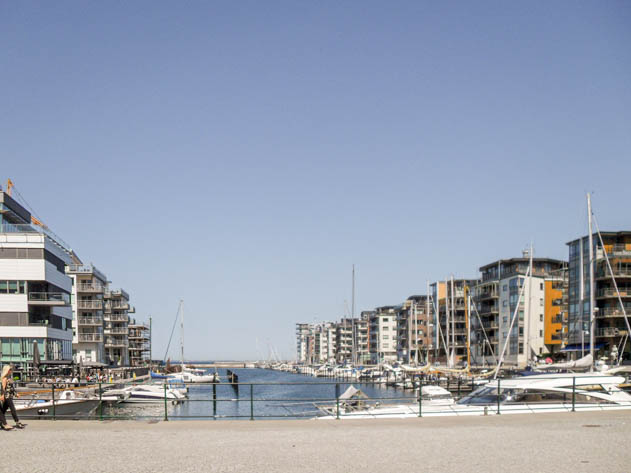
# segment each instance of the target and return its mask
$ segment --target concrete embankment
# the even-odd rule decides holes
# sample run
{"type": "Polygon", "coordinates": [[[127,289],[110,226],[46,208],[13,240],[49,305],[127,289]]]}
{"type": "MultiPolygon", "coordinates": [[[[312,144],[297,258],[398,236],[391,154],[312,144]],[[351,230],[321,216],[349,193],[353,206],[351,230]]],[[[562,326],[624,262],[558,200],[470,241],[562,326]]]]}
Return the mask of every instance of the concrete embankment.
{"type": "Polygon", "coordinates": [[[31,421],[24,431],[0,432],[3,449],[11,459],[0,464],[0,471],[57,472],[227,472],[372,472],[417,471],[450,472],[456,471],[505,472],[571,471],[576,472],[631,472],[631,455],[628,443],[631,433],[631,411],[605,412],[560,413],[480,417],[327,421],[302,420],[288,421],[178,421],[152,423],[127,421],[102,422],[94,421],[31,421]]]}

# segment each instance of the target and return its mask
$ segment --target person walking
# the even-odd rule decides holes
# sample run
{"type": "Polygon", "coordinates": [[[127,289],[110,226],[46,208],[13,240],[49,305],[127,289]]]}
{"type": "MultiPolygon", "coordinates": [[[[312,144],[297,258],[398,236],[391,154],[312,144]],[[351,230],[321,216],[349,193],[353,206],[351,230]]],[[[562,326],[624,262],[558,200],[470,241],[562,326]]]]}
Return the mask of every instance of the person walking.
{"type": "Polygon", "coordinates": [[[26,426],[20,422],[13,402],[13,398],[15,391],[12,378],[13,371],[11,365],[5,365],[2,370],[2,374],[0,380],[0,428],[4,430],[13,430],[13,428],[7,424],[5,413],[9,408],[15,423],[15,427],[21,429],[26,426]]]}

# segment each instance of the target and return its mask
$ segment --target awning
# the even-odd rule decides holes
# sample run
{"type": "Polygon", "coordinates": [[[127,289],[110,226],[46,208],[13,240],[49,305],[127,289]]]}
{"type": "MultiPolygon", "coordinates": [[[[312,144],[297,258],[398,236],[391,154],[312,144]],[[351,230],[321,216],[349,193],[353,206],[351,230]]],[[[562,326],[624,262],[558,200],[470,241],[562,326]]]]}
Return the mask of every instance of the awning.
{"type": "MultiPolygon", "coordinates": [[[[590,344],[588,343],[583,344],[570,344],[568,345],[564,348],[559,351],[561,352],[573,352],[582,351],[584,350],[586,352],[590,351],[590,344]]],[[[602,342],[600,342],[595,344],[595,349],[600,349],[604,347],[606,345],[602,342]]]]}

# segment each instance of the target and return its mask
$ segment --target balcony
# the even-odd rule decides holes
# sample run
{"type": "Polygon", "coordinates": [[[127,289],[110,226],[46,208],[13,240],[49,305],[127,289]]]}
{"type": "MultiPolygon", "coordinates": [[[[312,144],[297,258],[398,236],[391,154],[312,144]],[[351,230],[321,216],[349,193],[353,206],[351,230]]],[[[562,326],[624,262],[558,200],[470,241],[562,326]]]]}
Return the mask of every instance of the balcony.
{"type": "Polygon", "coordinates": [[[551,318],[551,323],[554,324],[562,324],[566,322],[567,322],[567,317],[561,314],[559,314],[551,318]]]}
{"type": "Polygon", "coordinates": [[[103,340],[103,335],[99,333],[79,333],[78,336],[78,341],[81,342],[102,342],[103,340]]]}
{"type": "Polygon", "coordinates": [[[104,318],[106,321],[119,322],[127,322],[129,319],[127,315],[123,314],[106,314],[104,318]]]}
{"type": "Polygon", "coordinates": [[[126,328],[115,327],[113,328],[105,328],[105,331],[104,329],[106,335],[127,335],[128,333],[128,329],[126,328]]]}
{"type": "Polygon", "coordinates": [[[121,297],[127,300],[129,300],[129,294],[125,291],[121,289],[115,289],[111,290],[105,291],[105,297],[109,299],[110,298],[119,298],[121,297]]]}
{"type": "Polygon", "coordinates": [[[78,300],[77,303],[77,308],[83,310],[98,310],[102,309],[103,305],[101,300],[78,300]]]}
{"type": "MultiPolygon", "coordinates": [[[[613,268],[613,274],[616,279],[621,278],[631,278],[631,269],[627,269],[613,268]]],[[[596,279],[611,279],[611,272],[607,269],[602,270],[598,270],[595,275],[596,279]]]]}
{"type": "MultiPolygon", "coordinates": [[[[596,292],[596,298],[617,298],[618,294],[615,289],[611,288],[606,289],[601,289],[596,292]]],[[[625,298],[631,298],[631,288],[625,288],[619,288],[620,297],[625,298]]]]}
{"type": "Polygon", "coordinates": [[[114,348],[115,347],[119,347],[123,348],[128,347],[128,341],[124,339],[119,339],[109,337],[111,338],[106,338],[105,342],[105,346],[114,348]]]}
{"type": "Polygon", "coordinates": [[[627,330],[619,329],[615,327],[606,327],[595,330],[595,336],[598,337],[603,338],[616,337],[623,336],[627,334],[627,330]]]}
{"type": "Polygon", "coordinates": [[[106,301],[105,305],[105,309],[108,310],[128,310],[130,306],[129,307],[129,303],[121,301],[106,301]]]}
{"type": "Polygon", "coordinates": [[[90,284],[84,284],[78,284],[77,287],[77,292],[88,293],[100,293],[104,292],[104,287],[103,285],[94,283],[90,284]]]}
{"type": "MultiPolygon", "coordinates": [[[[612,307],[603,308],[598,310],[597,317],[600,318],[607,318],[624,317],[625,315],[621,308],[616,308],[612,307]]],[[[631,315],[631,308],[625,308],[626,312],[627,312],[627,316],[631,315]]]]}
{"type": "Polygon", "coordinates": [[[78,325],[94,326],[98,326],[102,325],[103,321],[103,318],[98,316],[78,316],[77,319],[78,325]]]}
{"type": "Polygon", "coordinates": [[[130,341],[133,340],[138,340],[140,341],[145,340],[149,340],[149,336],[148,335],[138,334],[132,334],[130,333],[128,337],[130,341]]]}
{"type": "Polygon", "coordinates": [[[70,299],[68,294],[64,293],[36,292],[28,292],[28,303],[31,305],[54,306],[65,306],[70,304],[70,299]]]}
{"type": "MultiPolygon", "coordinates": [[[[613,245],[607,253],[609,258],[616,257],[631,257],[631,248],[628,248],[627,245],[621,244],[623,245],[613,245]]],[[[600,246],[597,253],[597,259],[605,259],[604,254],[600,246]]]]}
{"type": "Polygon", "coordinates": [[[485,291],[476,295],[475,298],[476,299],[481,301],[482,300],[494,299],[499,297],[498,293],[495,291],[485,291]]]}
{"type": "Polygon", "coordinates": [[[107,277],[95,267],[91,264],[87,265],[73,265],[66,265],[66,274],[93,274],[103,281],[107,281],[107,277]]]}

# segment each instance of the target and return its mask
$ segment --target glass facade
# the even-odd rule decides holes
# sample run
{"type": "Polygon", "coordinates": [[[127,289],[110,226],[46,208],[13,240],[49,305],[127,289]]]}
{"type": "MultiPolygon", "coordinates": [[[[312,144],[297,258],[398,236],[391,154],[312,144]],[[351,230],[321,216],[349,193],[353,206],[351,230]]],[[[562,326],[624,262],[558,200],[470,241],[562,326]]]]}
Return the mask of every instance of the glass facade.
{"type": "Polygon", "coordinates": [[[72,342],[68,340],[63,340],[48,338],[12,338],[4,337],[0,339],[0,359],[3,363],[12,362],[17,363],[28,362],[32,362],[33,358],[33,349],[34,341],[37,341],[41,362],[48,360],[69,360],[72,356],[72,342]]]}

